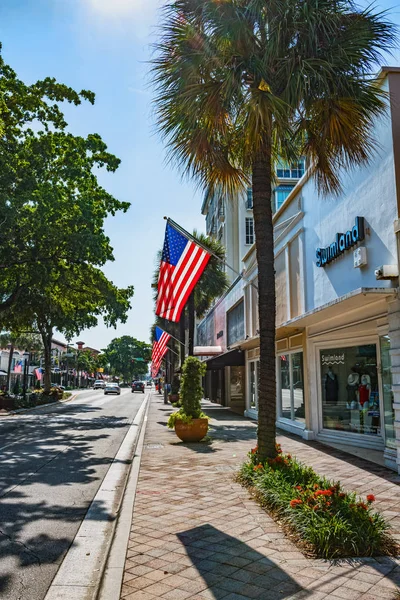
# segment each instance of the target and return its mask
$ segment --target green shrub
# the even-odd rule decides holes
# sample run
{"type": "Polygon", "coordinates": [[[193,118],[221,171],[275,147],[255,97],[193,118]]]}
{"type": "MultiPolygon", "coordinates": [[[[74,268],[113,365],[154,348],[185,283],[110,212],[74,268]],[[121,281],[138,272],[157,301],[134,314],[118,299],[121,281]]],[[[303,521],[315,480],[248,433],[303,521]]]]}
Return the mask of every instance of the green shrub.
{"type": "Polygon", "coordinates": [[[355,493],[344,492],[340,483],[331,481],[316,474],[313,469],[300,463],[289,454],[284,455],[277,446],[278,454],[275,459],[270,459],[264,464],[258,463],[257,448],[250,453],[250,460],[243,465],[239,475],[239,481],[255,490],[257,497],[262,504],[270,508],[279,520],[286,524],[318,557],[328,559],[361,556],[369,556],[396,553],[396,544],[388,535],[389,526],[381,515],[372,510],[372,504],[375,499],[372,494],[367,496],[365,501],[357,497],[355,493]]]}
{"type": "Polygon", "coordinates": [[[170,415],[167,424],[168,428],[174,428],[176,420],[181,420],[188,424],[194,418],[208,418],[201,410],[201,400],[203,396],[203,390],[201,384],[201,378],[205,373],[207,366],[197,358],[190,356],[185,359],[182,369],[182,375],[180,385],[180,398],[181,406],[180,410],[170,415]]]}
{"type": "Polygon", "coordinates": [[[178,376],[176,374],[173,378],[171,386],[171,393],[172,395],[176,395],[179,394],[180,386],[180,380],[178,376]]]}

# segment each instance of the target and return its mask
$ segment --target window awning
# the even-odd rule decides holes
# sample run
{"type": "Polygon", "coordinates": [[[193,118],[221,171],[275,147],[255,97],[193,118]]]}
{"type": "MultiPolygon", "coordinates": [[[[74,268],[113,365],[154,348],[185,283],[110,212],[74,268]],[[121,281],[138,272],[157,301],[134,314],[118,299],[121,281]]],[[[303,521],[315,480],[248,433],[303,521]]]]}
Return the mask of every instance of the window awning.
{"type": "Polygon", "coordinates": [[[216,356],[222,354],[222,347],[220,346],[195,346],[193,352],[194,356],[216,356]]]}
{"type": "Polygon", "coordinates": [[[235,349],[226,352],[214,358],[210,358],[210,359],[206,361],[207,366],[207,370],[216,370],[225,368],[227,366],[245,366],[245,353],[240,349],[235,349]]]}

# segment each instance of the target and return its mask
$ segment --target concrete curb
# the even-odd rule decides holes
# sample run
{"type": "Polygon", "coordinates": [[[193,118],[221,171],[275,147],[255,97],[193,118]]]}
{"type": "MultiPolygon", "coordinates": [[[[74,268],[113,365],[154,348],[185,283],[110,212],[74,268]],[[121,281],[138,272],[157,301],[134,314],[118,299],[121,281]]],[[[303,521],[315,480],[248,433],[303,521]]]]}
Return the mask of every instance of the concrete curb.
{"type": "Polygon", "coordinates": [[[123,580],[127,550],[132,520],[132,516],[138,482],[147,423],[150,402],[148,402],[139,439],[132,464],[124,497],[115,532],[98,595],[95,600],[118,600],[120,596],[123,580]]]}
{"type": "Polygon", "coordinates": [[[95,497],[92,502],[80,527],[46,595],[44,600],[92,600],[96,599],[117,523],[117,519],[124,495],[131,467],[132,456],[139,437],[148,403],[149,395],[144,400],[121,445],[95,497]]]}

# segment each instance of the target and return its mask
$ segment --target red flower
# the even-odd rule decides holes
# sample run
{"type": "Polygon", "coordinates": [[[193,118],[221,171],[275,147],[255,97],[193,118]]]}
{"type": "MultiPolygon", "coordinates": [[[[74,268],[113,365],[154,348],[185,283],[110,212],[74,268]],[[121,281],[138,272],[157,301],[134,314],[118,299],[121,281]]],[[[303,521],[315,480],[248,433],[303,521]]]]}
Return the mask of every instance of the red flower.
{"type": "Polygon", "coordinates": [[[254,447],[256,448],[251,449],[251,454],[255,454],[258,450],[258,447],[254,447]]]}
{"type": "Polygon", "coordinates": [[[259,464],[255,466],[254,466],[253,470],[255,471],[262,470],[264,468],[262,464],[261,463],[259,464]]]}
{"type": "Polygon", "coordinates": [[[287,459],[291,460],[290,459],[292,458],[291,454],[287,454],[287,459]]]}
{"type": "Polygon", "coordinates": [[[295,486],[295,490],[296,489],[300,491],[302,491],[302,487],[298,485],[299,486],[295,486]]]}
{"type": "Polygon", "coordinates": [[[319,487],[318,484],[314,484],[314,486],[313,486],[315,490],[318,490],[319,487]]]}
{"type": "Polygon", "coordinates": [[[316,496],[314,497],[323,496],[332,496],[333,494],[331,490],[329,489],[327,490],[317,490],[314,495],[316,496]]]}
{"type": "Polygon", "coordinates": [[[339,498],[345,498],[346,496],[346,494],[342,492],[340,493],[339,494],[339,498]]]}
{"type": "Polygon", "coordinates": [[[374,502],[376,499],[374,495],[372,494],[370,494],[366,496],[367,501],[370,503],[374,502]]]}
{"type": "Polygon", "coordinates": [[[282,451],[282,449],[280,444],[276,443],[276,451],[279,455],[282,451]]]}
{"type": "Polygon", "coordinates": [[[295,508],[297,505],[302,504],[302,501],[299,499],[294,499],[290,501],[290,504],[291,508],[295,508]]]}
{"type": "Polygon", "coordinates": [[[359,502],[357,505],[358,507],[363,509],[366,510],[367,510],[368,506],[363,502],[359,502]]]}

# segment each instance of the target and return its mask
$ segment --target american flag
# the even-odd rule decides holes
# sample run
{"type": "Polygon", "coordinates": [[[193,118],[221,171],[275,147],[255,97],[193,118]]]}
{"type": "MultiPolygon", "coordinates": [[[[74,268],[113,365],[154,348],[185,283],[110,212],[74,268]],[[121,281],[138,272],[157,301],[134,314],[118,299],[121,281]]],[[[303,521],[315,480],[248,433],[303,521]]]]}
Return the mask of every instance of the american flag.
{"type": "Polygon", "coordinates": [[[161,327],[155,326],[155,339],[153,343],[152,356],[152,362],[156,362],[160,357],[164,356],[166,350],[167,344],[172,336],[160,328],[161,327]]]}
{"type": "Polygon", "coordinates": [[[42,379],[43,369],[41,368],[36,368],[34,371],[35,374],[38,381],[41,381],[42,379]]]}
{"type": "Polygon", "coordinates": [[[22,361],[20,360],[15,364],[14,368],[14,372],[17,373],[22,373],[22,361]]]}
{"type": "Polygon", "coordinates": [[[174,322],[178,322],[184,307],[192,291],[203,272],[211,256],[208,252],[167,222],[163,250],[161,260],[158,284],[158,294],[156,306],[156,314],[161,317],[174,322]]]}

